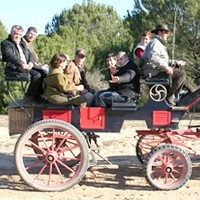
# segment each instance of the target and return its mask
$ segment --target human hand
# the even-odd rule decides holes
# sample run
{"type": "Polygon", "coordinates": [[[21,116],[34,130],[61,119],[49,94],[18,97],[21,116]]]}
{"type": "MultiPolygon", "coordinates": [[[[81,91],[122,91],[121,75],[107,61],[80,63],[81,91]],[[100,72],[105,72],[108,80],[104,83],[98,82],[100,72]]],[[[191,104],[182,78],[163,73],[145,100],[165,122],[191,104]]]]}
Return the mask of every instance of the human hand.
{"type": "Polygon", "coordinates": [[[46,64],[45,64],[41,66],[42,69],[47,71],[48,69],[49,71],[49,66],[46,64]]]}
{"type": "Polygon", "coordinates": [[[176,65],[181,66],[183,66],[187,63],[185,61],[181,60],[177,60],[176,63],[176,65]]]}
{"type": "Polygon", "coordinates": [[[71,91],[72,96],[76,96],[76,92],[77,94],[76,90],[72,90],[74,91],[71,91]]]}
{"type": "Polygon", "coordinates": [[[170,75],[174,74],[173,73],[173,68],[169,67],[166,68],[166,73],[170,75]]]}
{"type": "Polygon", "coordinates": [[[29,69],[30,71],[33,67],[35,65],[31,62],[28,63],[29,69]]]}
{"type": "Polygon", "coordinates": [[[116,66],[109,66],[110,73],[113,75],[114,74],[118,71],[116,66]]]}
{"type": "Polygon", "coordinates": [[[113,83],[118,83],[119,81],[119,76],[115,76],[111,75],[111,77],[112,79],[108,82],[113,83]]]}
{"type": "Polygon", "coordinates": [[[30,68],[28,64],[24,63],[21,65],[21,66],[23,70],[29,70],[29,68],[30,68]]]}
{"type": "Polygon", "coordinates": [[[84,90],[84,86],[82,84],[77,86],[76,85],[77,90],[81,91],[84,90]]]}

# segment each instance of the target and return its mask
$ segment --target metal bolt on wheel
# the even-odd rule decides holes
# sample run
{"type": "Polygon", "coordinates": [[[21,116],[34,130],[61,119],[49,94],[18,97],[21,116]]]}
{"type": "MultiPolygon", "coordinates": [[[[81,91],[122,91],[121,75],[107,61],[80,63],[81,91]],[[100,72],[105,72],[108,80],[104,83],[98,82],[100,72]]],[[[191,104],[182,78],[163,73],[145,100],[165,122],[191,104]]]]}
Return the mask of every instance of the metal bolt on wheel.
{"type": "Polygon", "coordinates": [[[87,143],[84,137],[80,131],[70,124],[57,120],[43,120],[35,123],[24,133],[20,137],[17,142],[15,148],[15,161],[18,172],[22,179],[30,186],[37,190],[42,191],[62,191],[70,188],[76,184],[80,182],[88,168],[89,156],[89,152],[87,143]]]}

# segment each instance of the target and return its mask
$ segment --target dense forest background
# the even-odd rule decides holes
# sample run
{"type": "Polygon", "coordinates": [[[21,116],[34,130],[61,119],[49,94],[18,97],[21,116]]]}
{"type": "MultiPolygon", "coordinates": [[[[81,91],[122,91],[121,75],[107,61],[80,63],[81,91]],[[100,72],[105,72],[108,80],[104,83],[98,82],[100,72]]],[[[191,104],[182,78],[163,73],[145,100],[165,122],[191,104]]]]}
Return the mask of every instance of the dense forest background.
{"type": "MultiPolygon", "coordinates": [[[[120,50],[126,51],[132,60],[132,53],[134,48],[140,39],[140,35],[144,30],[152,31],[157,24],[167,23],[171,31],[168,43],[169,54],[172,58],[173,35],[174,25],[174,17],[176,12],[175,47],[175,58],[186,60],[187,64],[186,70],[189,77],[195,85],[197,72],[199,68],[200,42],[200,33],[199,29],[200,25],[200,0],[133,0],[133,7],[127,8],[127,15],[121,18],[112,6],[107,6],[103,4],[98,4],[90,0],[83,0],[82,5],[76,4],[70,10],[64,9],[58,15],[54,15],[50,21],[45,27],[45,34],[39,35],[33,45],[40,59],[41,63],[49,63],[52,56],[56,53],[61,53],[68,54],[73,60],[75,50],[79,47],[86,49],[88,55],[86,61],[86,65],[88,69],[89,79],[90,83],[100,89],[102,85],[101,82],[106,76],[107,69],[105,63],[105,58],[108,53],[112,52],[116,52],[120,50]]],[[[0,62],[0,113],[5,113],[7,105],[11,101],[7,94],[4,78],[4,73],[5,63],[0,62]]],[[[0,41],[6,39],[9,33],[5,32],[5,28],[0,19],[0,41]]],[[[21,92],[20,85],[13,83],[13,90],[16,96],[20,96],[21,92]]]]}

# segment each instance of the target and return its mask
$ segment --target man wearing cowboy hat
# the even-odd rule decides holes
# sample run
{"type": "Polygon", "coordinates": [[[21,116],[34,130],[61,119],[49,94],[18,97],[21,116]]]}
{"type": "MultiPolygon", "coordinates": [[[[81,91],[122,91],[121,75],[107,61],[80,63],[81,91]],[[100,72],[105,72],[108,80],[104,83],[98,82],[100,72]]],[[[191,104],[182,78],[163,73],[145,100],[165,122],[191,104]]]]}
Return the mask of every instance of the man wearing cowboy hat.
{"type": "Polygon", "coordinates": [[[172,81],[172,85],[168,88],[168,92],[166,100],[170,106],[175,106],[176,104],[173,100],[173,94],[179,92],[181,88],[185,85],[186,81],[186,75],[185,71],[177,68],[172,68],[169,64],[169,58],[167,50],[167,41],[169,33],[169,30],[167,25],[165,24],[161,24],[163,25],[157,25],[155,29],[151,31],[151,32],[155,34],[152,39],[147,45],[143,54],[142,57],[141,69],[144,76],[145,77],[149,77],[150,74],[152,78],[153,77],[163,78],[166,77],[171,76],[172,81]]]}

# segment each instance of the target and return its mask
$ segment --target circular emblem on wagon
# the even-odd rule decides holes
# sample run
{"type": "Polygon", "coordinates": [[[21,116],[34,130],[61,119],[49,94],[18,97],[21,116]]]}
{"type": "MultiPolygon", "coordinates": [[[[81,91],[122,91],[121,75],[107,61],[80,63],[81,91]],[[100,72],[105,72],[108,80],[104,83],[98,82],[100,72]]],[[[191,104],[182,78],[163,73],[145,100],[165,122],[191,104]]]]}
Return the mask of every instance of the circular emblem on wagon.
{"type": "Polygon", "coordinates": [[[150,89],[149,94],[151,99],[158,102],[162,101],[166,98],[167,94],[167,90],[165,86],[161,84],[157,84],[153,85],[150,89]]]}

